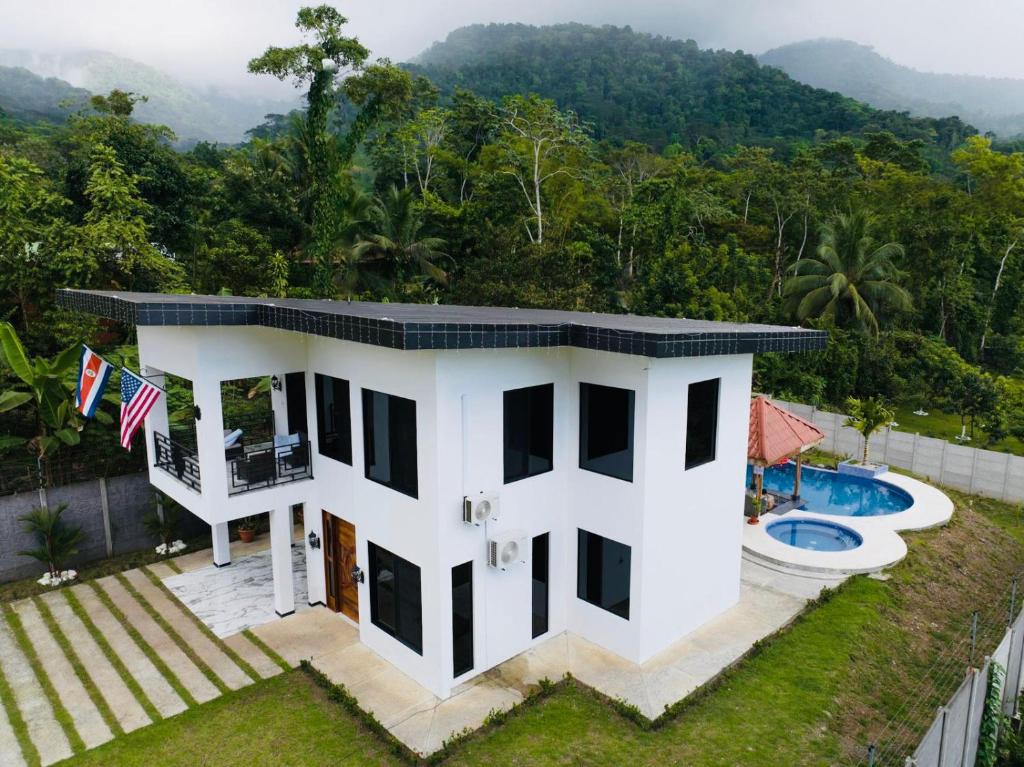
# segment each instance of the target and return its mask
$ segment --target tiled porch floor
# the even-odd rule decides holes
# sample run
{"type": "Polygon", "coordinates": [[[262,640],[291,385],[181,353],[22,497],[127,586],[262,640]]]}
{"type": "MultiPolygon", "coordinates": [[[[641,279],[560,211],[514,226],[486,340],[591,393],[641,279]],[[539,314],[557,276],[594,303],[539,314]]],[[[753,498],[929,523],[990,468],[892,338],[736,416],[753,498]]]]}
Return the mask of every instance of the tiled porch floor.
{"type": "Polygon", "coordinates": [[[737,605],[642,665],[633,664],[571,633],[560,634],[457,688],[448,700],[439,699],[358,641],[358,629],[342,618],[321,607],[258,626],[253,632],[293,665],[305,658],[335,682],[346,686],[363,708],[371,712],[400,740],[422,756],[434,752],[454,733],[479,727],[491,709],[505,709],[522,700],[529,689],[544,677],[556,681],[567,673],[607,695],[634,703],[647,717],[656,718],[666,706],[688,695],[743,656],[752,644],[788,624],[823,587],[839,583],[783,573],[744,560],[740,601],[737,605]]]}

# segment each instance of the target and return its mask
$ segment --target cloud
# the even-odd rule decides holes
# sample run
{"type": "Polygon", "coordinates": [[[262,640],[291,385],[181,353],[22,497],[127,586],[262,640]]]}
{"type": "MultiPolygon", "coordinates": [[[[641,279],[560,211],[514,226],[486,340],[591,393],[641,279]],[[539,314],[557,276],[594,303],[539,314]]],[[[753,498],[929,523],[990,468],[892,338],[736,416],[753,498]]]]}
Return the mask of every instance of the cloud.
{"type": "MultiPolygon", "coordinates": [[[[377,54],[405,61],[461,25],[480,22],[518,22],[541,24],[571,21],[599,24],[631,25],[634,29],[696,40],[702,47],[741,49],[755,53],[789,42],[816,37],[842,37],[871,45],[892,60],[923,70],[1024,78],[1024,56],[1020,56],[1017,34],[1024,25],[1024,7],[1015,0],[977,0],[969,5],[956,0],[639,0],[439,0],[354,0],[335,4],[350,20],[350,30],[377,54]]],[[[287,90],[285,86],[245,73],[246,62],[270,44],[289,45],[300,39],[293,25],[299,2],[292,0],[159,0],[93,0],[73,3],[66,0],[0,0],[0,47],[52,52],[99,48],[155,66],[189,82],[227,87],[287,90]]]]}

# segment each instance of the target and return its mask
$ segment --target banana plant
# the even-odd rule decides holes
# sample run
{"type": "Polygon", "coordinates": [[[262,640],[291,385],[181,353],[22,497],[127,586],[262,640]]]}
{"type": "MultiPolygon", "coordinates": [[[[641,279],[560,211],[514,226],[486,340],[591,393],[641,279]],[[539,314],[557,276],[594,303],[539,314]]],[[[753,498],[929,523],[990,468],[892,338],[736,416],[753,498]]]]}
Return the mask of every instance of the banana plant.
{"type": "MultiPolygon", "coordinates": [[[[81,348],[76,344],[50,358],[39,356],[29,358],[13,326],[8,322],[0,322],[0,361],[7,366],[19,381],[14,387],[0,393],[0,414],[28,405],[35,410],[36,434],[28,439],[0,435],[0,448],[24,444],[41,462],[49,459],[63,446],[73,446],[79,444],[85,420],[74,407],[74,375],[81,348]]],[[[107,413],[97,410],[95,418],[102,423],[111,423],[113,419],[107,413]]]]}

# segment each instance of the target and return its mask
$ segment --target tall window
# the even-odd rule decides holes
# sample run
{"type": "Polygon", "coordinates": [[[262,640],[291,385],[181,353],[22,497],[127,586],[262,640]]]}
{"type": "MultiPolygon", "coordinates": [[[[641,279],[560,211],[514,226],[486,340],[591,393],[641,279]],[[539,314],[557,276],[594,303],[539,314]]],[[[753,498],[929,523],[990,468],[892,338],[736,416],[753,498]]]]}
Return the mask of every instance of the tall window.
{"type": "Polygon", "coordinates": [[[420,567],[372,543],[369,542],[371,622],[422,656],[422,617],[420,567]]]}
{"type": "Polygon", "coordinates": [[[473,629],[473,607],[472,560],[452,568],[452,617],[453,639],[453,675],[457,677],[471,670],[474,664],[473,629]]]}
{"type": "Polygon", "coordinates": [[[352,466],[351,414],[348,381],[317,373],[315,377],[315,388],[319,453],[352,466]]]}
{"type": "Polygon", "coordinates": [[[685,467],[689,469],[713,461],[716,455],[716,449],[720,379],[717,378],[690,384],[688,390],[685,467]]]}
{"type": "Polygon", "coordinates": [[[634,406],[635,394],[632,390],[586,383],[580,383],[580,468],[631,482],[633,477],[634,419],[634,406]]]}
{"type": "Polygon", "coordinates": [[[416,431],[416,404],[413,400],[364,389],[362,393],[365,470],[365,477],[414,498],[418,497],[416,431]]]}
{"type": "Polygon", "coordinates": [[[506,391],[503,396],[504,426],[504,482],[508,483],[550,471],[552,467],[553,439],[553,384],[535,386],[506,391]]]}
{"type": "Polygon", "coordinates": [[[540,636],[548,631],[548,601],[549,551],[549,533],[544,533],[533,538],[532,543],[532,638],[540,636]]]}
{"type": "Polygon", "coordinates": [[[578,532],[578,550],[577,597],[625,619],[629,620],[631,547],[581,529],[578,532]]]}

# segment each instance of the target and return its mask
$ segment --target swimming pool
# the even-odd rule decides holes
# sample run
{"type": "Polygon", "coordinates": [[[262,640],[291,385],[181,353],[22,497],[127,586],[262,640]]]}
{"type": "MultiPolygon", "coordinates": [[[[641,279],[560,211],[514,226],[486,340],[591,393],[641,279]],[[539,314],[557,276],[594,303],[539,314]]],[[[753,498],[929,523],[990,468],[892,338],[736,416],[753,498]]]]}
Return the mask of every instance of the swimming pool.
{"type": "Polygon", "coordinates": [[[804,549],[833,552],[846,551],[859,547],[863,542],[862,536],[852,529],[831,522],[808,519],[783,519],[769,524],[766,531],[772,538],[788,545],[804,549]]]}
{"type": "MultiPolygon", "coordinates": [[[[801,473],[800,495],[804,502],[800,508],[817,513],[840,516],[877,516],[897,513],[905,510],[913,504],[913,498],[902,489],[878,480],[861,478],[826,470],[816,469],[804,466],[801,473]]],[[[764,475],[764,488],[787,496],[791,494],[794,486],[795,464],[789,463],[781,466],[766,467],[764,475]]],[[[752,486],[752,467],[747,467],[747,485],[752,486]]]]}

